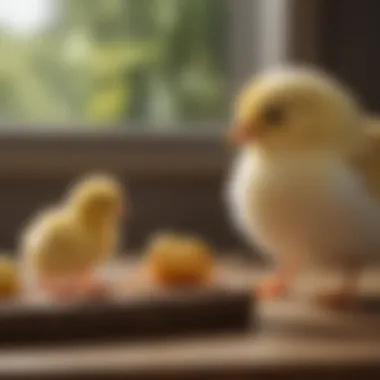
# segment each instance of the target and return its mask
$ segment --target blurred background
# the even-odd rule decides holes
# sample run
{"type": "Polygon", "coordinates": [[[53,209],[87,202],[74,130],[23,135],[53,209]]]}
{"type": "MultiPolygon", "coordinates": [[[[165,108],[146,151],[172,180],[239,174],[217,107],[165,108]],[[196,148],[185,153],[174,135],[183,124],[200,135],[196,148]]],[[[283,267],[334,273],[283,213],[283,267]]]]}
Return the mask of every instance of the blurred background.
{"type": "Polygon", "coordinates": [[[228,1],[224,0],[94,0],[90,3],[86,0],[3,0],[0,4],[1,71],[0,82],[0,110],[1,122],[17,128],[50,130],[80,128],[90,133],[102,129],[113,130],[118,127],[126,131],[143,129],[160,133],[174,129],[181,129],[181,122],[220,121],[226,119],[228,72],[228,1]],[[141,122],[138,128],[130,122],[141,122]]]}
{"type": "Polygon", "coordinates": [[[174,229],[201,234],[225,253],[246,249],[229,224],[222,198],[223,184],[232,152],[224,140],[224,133],[229,123],[234,94],[244,81],[257,71],[285,61],[307,62],[320,65],[351,85],[362,97],[364,105],[375,112],[380,106],[378,39],[380,35],[380,1],[371,0],[192,0],[0,0],[0,183],[0,247],[14,250],[22,223],[37,209],[58,200],[70,182],[89,171],[106,170],[119,175],[130,189],[135,217],[126,229],[129,250],[139,250],[149,234],[160,229],[174,229]]]}

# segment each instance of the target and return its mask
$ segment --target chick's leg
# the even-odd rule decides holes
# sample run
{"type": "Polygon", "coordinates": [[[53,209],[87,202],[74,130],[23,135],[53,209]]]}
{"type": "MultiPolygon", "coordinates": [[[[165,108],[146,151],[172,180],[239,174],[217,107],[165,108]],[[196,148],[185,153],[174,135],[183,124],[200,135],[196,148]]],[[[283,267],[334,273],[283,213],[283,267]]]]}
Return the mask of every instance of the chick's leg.
{"type": "Polygon", "coordinates": [[[360,266],[356,266],[352,265],[343,269],[343,274],[342,283],[340,287],[337,291],[326,293],[317,294],[316,300],[319,305],[325,308],[334,310],[338,310],[346,308],[353,305],[358,296],[358,287],[361,273],[362,269],[360,266]]]}
{"type": "Polygon", "coordinates": [[[106,294],[107,289],[106,285],[98,280],[95,276],[94,272],[87,270],[88,271],[78,272],[61,276],[45,276],[40,279],[40,289],[52,298],[58,301],[69,301],[77,299],[90,298],[96,298],[101,297],[106,294]]]}
{"type": "Polygon", "coordinates": [[[100,280],[94,271],[88,271],[83,273],[79,282],[78,283],[78,290],[80,295],[84,297],[96,298],[106,296],[109,289],[106,283],[100,280]]]}
{"type": "Polygon", "coordinates": [[[283,296],[288,292],[289,288],[295,277],[298,271],[297,272],[298,265],[294,261],[293,263],[289,263],[280,268],[276,274],[265,282],[258,286],[255,291],[257,297],[262,300],[269,299],[279,298],[283,296]]]}

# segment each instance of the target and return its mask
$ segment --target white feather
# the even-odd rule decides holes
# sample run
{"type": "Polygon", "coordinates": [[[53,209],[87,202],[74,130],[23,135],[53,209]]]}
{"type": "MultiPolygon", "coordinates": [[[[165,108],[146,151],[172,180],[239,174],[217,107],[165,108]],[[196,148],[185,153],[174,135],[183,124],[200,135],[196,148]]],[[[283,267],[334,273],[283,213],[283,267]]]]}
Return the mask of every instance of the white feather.
{"type": "Polygon", "coordinates": [[[321,265],[341,265],[352,260],[358,263],[365,263],[380,253],[380,208],[375,199],[371,198],[356,173],[352,171],[336,156],[327,152],[279,155],[269,158],[258,150],[250,149],[242,152],[235,163],[228,185],[228,199],[232,217],[238,227],[249,239],[257,244],[278,261],[286,261],[294,258],[321,265]]]}

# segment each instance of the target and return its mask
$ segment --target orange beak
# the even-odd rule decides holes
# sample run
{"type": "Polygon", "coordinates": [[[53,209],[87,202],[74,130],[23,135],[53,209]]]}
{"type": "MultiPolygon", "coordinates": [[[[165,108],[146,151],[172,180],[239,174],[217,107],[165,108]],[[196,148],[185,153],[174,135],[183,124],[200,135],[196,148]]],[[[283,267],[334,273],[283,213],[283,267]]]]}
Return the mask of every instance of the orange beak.
{"type": "Polygon", "coordinates": [[[254,135],[251,130],[251,128],[249,128],[244,124],[237,124],[232,127],[232,128],[229,133],[229,134],[228,138],[231,143],[237,145],[245,144],[246,143],[254,140],[254,135]]]}

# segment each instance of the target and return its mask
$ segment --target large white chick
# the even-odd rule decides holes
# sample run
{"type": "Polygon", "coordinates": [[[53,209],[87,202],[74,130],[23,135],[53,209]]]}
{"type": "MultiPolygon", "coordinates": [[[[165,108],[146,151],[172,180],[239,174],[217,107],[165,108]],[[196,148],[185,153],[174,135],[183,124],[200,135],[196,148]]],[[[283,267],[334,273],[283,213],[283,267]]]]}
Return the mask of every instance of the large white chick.
{"type": "Polygon", "coordinates": [[[362,268],[380,257],[380,147],[374,134],[367,128],[370,124],[357,101],[345,87],[324,73],[308,68],[289,67],[262,74],[252,80],[242,92],[236,104],[235,123],[231,130],[231,138],[241,149],[229,179],[227,194],[232,218],[241,232],[250,240],[271,256],[278,265],[278,273],[269,281],[259,286],[258,295],[261,299],[281,296],[288,290],[296,276],[310,264],[321,268],[339,270],[343,277],[342,286],[334,292],[318,295],[319,300],[330,306],[342,306],[355,299],[358,281],[362,268]]]}

